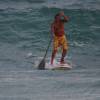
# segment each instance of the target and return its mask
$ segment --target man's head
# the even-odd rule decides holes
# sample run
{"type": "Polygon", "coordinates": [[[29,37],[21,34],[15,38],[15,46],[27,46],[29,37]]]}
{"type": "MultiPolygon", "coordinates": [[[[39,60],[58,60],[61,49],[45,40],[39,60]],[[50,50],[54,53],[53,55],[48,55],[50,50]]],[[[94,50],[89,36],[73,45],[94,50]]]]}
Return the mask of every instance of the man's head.
{"type": "Polygon", "coordinates": [[[58,12],[55,16],[55,19],[58,19],[60,15],[58,12]]]}
{"type": "Polygon", "coordinates": [[[65,12],[61,11],[55,15],[55,20],[59,20],[62,15],[64,15],[64,13],[65,12]]]}

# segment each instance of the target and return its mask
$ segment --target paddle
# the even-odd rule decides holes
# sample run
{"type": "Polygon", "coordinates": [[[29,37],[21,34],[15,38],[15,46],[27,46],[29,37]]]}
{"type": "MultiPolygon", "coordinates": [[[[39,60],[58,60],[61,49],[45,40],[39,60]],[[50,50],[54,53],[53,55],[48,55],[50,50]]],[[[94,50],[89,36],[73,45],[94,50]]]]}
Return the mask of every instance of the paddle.
{"type": "Polygon", "coordinates": [[[52,41],[52,39],[50,39],[48,46],[46,50],[46,52],[43,59],[41,61],[38,66],[38,69],[43,70],[45,69],[45,61],[47,53],[49,49],[50,45],[52,41]]]}

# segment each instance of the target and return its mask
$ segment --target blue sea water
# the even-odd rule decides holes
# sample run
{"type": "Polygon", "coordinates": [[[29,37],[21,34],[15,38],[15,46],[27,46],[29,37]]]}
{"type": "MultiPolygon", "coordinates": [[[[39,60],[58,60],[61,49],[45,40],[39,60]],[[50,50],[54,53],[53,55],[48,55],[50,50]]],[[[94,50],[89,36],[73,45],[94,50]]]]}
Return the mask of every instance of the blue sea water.
{"type": "MultiPolygon", "coordinates": [[[[0,0],[0,100],[100,100],[100,33],[100,0],[0,0]],[[66,60],[71,63],[73,68],[68,71],[57,71],[45,70],[41,71],[36,68],[39,62],[40,62],[44,55],[50,39],[50,25],[52,22],[55,14],[62,10],[70,17],[70,21],[65,25],[66,36],[68,40],[69,44],[69,50],[67,55],[66,60]]],[[[52,45],[51,45],[47,55],[46,60],[49,61],[52,49],[52,45]]],[[[60,49],[56,58],[59,59],[61,55],[60,49]]]]}

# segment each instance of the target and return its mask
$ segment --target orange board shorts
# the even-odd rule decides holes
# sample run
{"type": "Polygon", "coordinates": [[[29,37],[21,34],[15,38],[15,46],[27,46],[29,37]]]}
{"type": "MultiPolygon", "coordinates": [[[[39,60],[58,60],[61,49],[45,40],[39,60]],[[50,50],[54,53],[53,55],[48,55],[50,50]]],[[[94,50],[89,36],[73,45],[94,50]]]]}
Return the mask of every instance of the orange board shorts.
{"type": "Polygon", "coordinates": [[[61,47],[62,50],[67,50],[68,48],[68,43],[66,39],[65,35],[64,35],[60,37],[56,36],[54,36],[53,45],[53,50],[58,50],[58,47],[61,47]]]}

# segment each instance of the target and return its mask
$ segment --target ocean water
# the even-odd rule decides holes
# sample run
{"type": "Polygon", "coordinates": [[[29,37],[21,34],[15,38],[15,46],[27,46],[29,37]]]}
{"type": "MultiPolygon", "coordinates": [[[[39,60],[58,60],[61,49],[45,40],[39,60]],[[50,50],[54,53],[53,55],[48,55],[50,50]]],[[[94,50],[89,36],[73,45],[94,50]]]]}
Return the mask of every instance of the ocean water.
{"type": "MultiPolygon", "coordinates": [[[[0,100],[100,100],[100,0],[0,0],[0,100]],[[50,26],[56,13],[63,10],[65,14],[70,17],[70,21],[65,25],[66,36],[68,40],[69,44],[69,50],[65,60],[71,63],[73,68],[71,70],[65,71],[37,70],[37,66],[43,57],[44,55],[50,39],[50,26]]],[[[51,45],[47,55],[46,59],[47,63],[50,59],[52,49],[52,45],[51,45]]],[[[59,59],[61,55],[61,51],[59,49],[56,59],[59,59]]]]}

